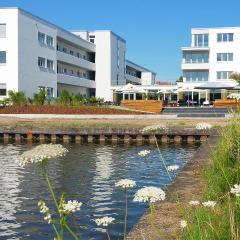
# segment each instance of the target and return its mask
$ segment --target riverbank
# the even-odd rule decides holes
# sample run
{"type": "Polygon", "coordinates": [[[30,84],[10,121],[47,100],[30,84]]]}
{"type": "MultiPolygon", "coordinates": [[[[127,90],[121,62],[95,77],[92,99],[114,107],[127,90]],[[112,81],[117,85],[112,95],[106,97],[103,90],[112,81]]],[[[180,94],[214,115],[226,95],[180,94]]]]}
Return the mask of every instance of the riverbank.
{"type": "Polygon", "coordinates": [[[140,220],[138,224],[132,229],[128,236],[128,240],[157,240],[161,239],[168,240],[173,240],[177,239],[181,233],[180,222],[189,207],[189,201],[196,199],[200,199],[202,192],[204,188],[204,182],[202,176],[203,171],[207,168],[211,161],[210,156],[213,150],[216,146],[220,137],[211,135],[205,143],[201,145],[194,156],[186,165],[182,170],[180,174],[176,177],[173,183],[168,187],[167,194],[167,200],[159,203],[155,205],[154,222],[155,226],[160,230],[162,237],[159,236],[159,232],[157,232],[150,222],[150,213],[146,213],[140,220]]]}
{"type": "Polygon", "coordinates": [[[191,118],[187,119],[177,118],[173,116],[165,115],[107,115],[93,115],[89,116],[85,115],[76,115],[80,117],[76,119],[76,116],[70,115],[43,115],[42,119],[40,115],[24,115],[20,114],[6,115],[0,114],[0,127],[12,127],[10,128],[18,127],[34,127],[43,128],[47,127],[54,128],[62,128],[60,129],[69,128],[123,128],[140,128],[151,125],[160,124],[166,125],[169,127],[195,127],[197,123],[202,122],[208,123],[217,128],[225,126],[227,123],[228,119],[224,118],[205,118],[207,119],[199,118],[201,119],[191,118]]]}

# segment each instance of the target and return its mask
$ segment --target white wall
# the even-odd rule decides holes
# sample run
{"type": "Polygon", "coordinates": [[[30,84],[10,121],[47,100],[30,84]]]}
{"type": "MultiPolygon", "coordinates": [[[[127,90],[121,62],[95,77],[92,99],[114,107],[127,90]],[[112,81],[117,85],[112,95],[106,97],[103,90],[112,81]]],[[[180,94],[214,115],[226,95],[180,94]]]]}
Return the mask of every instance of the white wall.
{"type": "Polygon", "coordinates": [[[10,90],[18,91],[19,90],[18,83],[18,71],[19,73],[18,66],[18,10],[16,9],[0,9],[0,23],[5,24],[6,24],[6,38],[0,38],[0,51],[6,51],[6,64],[0,64],[0,83],[5,83],[7,87],[7,91],[10,90]]]}
{"type": "Polygon", "coordinates": [[[33,93],[37,93],[39,91],[38,87],[41,86],[48,87],[52,87],[54,90],[54,97],[58,96],[57,95],[57,76],[56,71],[57,71],[56,48],[56,39],[57,33],[56,29],[50,26],[40,22],[30,17],[25,13],[20,10],[19,13],[19,91],[24,91],[27,96],[32,96],[33,93]],[[54,61],[54,71],[48,71],[47,69],[43,69],[39,68],[38,63],[38,57],[42,57],[54,61]],[[46,46],[48,45],[41,44],[38,40],[38,33],[39,31],[54,38],[54,48],[46,46]]]}

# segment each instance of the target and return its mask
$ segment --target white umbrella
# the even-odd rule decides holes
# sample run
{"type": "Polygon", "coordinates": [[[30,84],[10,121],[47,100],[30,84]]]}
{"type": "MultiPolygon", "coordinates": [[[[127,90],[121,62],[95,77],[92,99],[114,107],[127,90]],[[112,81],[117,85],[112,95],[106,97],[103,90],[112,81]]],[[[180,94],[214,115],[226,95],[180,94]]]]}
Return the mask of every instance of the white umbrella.
{"type": "Polygon", "coordinates": [[[138,92],[141,90],[135,85],[128,83],[129,84],[125,85],[122,87],[116,90],[118,92],[127,92],[125,93],[129,92],[128,93],[132,92],[130,93],[138,92]]]}
{"type": "Polygon", "coordinates": [[[240,93],[231,93],[231,94],[227,96],[227,98],[240,100],[240,93]]]}

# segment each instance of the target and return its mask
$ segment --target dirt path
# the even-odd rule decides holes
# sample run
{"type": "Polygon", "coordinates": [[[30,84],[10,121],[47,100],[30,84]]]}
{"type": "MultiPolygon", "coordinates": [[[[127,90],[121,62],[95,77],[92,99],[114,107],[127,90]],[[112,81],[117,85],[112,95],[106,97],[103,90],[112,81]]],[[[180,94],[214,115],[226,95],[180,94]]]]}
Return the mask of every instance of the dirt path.
{"type": "Polygon", "coordinates": [[[188,202],[192,200],[196,200],[200,198],[205,185],[201,176],[202,171],[205,169],[210,162],[210,155],[217,143],[219,137],[211,136],[208,141],[201,145],[194,156],[192,160],[190,160],[180,173],[172,184],[168,189],[167,200],[161,203],[156,204],[155,207],[156,210],[154,216],[155,226],[161,231],[162,237],[154,228],[150,222],[150,214],[146,213],[140,220],[139,222],[128,235],[128,240],[175,240],[179,235],[181,231],[179,222],[182,218],[184,208],[186,212],[189,206],[188,202]]]}

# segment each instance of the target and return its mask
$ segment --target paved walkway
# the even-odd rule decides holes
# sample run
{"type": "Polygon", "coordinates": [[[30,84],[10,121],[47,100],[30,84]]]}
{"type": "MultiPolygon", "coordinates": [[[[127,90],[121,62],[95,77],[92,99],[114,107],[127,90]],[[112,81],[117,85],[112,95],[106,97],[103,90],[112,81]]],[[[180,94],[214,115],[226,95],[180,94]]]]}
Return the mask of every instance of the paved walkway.
{"type": "MultiPolygon", "coordinates": [[[[166,115],[158,114],[153,114],[133,115],[118,115],[92,114],[84,114],[80,115],[68,114],[69,115],[63,114],[0,114],[0,117],[21,118],[19,119],[122,119],[134,119],[138,120],[157,119],[161,120],[161,119],[165,120],[169,119],[193,119],[194,118],[189,117],[177,117],[177,114],[170,114],[166,115]]],[[[229,113],[225,118],[223,117],[218,119],[224,119],[232,117],[229,113]]],[[[202,117],[196,118],[198,117],[194,117],[195,120],[196,119],[202,119],[202,117]]],[[[212,117],[214,118],[205,118],[208,119],[215,119],[217,118],[212,117]]]]}

